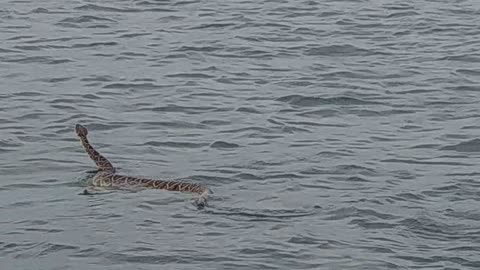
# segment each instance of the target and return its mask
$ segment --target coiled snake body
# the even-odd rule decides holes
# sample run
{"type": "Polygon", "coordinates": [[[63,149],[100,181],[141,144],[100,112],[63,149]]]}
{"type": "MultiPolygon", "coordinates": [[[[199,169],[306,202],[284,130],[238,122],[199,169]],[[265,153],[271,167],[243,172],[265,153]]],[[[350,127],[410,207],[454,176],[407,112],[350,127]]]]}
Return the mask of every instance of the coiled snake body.
{"type": "Polygon", "coordinates": [[[91,160],[93,160],[97,167],[98,171],[93,180],[93,185],[101,187],[123,187],[130,186],[150,188],[193,193],[199,194],[195,202],[196,202],[197,207],[202,208],[206,205],[209,193],[209,189],[201,185],[193,183],[186,183],[178,181],[170,181],[133,177],[116,174],[115,169],[109,160],[107,159],[92,147],[87,138],[88,130],[83,126],[78,123],[75,127],[75,131],[80,140],[81,143],[91,160]]]}

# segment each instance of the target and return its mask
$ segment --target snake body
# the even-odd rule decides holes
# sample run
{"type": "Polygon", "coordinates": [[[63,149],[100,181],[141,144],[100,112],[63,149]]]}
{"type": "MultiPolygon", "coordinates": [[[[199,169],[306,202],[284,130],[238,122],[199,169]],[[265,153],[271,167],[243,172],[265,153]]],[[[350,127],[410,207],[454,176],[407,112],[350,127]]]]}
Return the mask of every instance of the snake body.
{"type": "Polygon", "coordinates": [[[209,191],[207,187],[194,183],[189,183],[178,181],[169,181],[163,180],[142,178],[122,175],[117,174],[115,169],[109,160],[99,153],[89,142],[87,138],[88,130],[83,126],[78,123],[75,127],[75,131],[84,149],[90,158],[96,165],[98,171],[93,180],[93,185],[100,187],[140,187],[185,192],[200,194],[196,199],[196,203],[199,208],[203,208],[206,204],[209,191]]]}

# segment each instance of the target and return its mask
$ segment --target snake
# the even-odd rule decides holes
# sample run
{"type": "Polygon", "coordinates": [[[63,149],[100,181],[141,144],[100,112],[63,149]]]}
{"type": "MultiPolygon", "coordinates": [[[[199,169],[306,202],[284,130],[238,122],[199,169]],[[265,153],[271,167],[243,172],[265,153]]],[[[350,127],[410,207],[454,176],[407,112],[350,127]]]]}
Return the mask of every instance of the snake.
{"type": "Polygon", "coordinates": [[[142,178],[117,174],[115,168],[109,160],[95,149],[90,143],[87,138],[88,132],[87,128],[80,124],[76,124],[75,131],[85,151],[89,157],[95,164],[97,169],[92,181],[93,186],[100,187],[141,187],[153,189],[158,189],[191,193],[198,194],[198,196],[195,200],[195,203],[199,209],[205,207],[207,203],[207,199],[210,191],[207,187],[196,183],[191,183],[173,180],[168,181],[166,180],[142,178]]]}

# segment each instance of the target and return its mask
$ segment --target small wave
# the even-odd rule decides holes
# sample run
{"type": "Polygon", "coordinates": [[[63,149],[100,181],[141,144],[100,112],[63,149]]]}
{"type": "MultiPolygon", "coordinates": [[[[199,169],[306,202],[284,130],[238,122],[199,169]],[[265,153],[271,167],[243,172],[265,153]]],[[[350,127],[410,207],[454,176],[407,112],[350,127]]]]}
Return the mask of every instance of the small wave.
{"type": "Polygon", "coordinates": [[[194,107],[192,106],[188,106],[168,105],[168,106],[149,108],[145,109],[157,112],[175,112],[194,113],[198,113],[212,111],[216,109],[215,107],[203,106],[204,107],[198,106],[194,107]]]}
{"type": "Polygon", "coordinates": [[[91,4],[87,4],[77,7],[75,7],[75,9],[80,10],[97,11],[108,12],[129,13],[148,12],[172,12],[175,10],[160,8],[139,9],[137,8],[120,8],[101,5],[91,4]]]}
{"type": "Polygon", "coordinates": [[[93,4],[86,4],[78,7],[76,7],[73,9],[82,10],[102,11],[105,12],[137,12],[141,11],[139,9],[131,8],[119,8],[106,6],[93,4]]]}
{"type": "Polygon", "coordinates": [[[244,128],[235,129],[223,130],[219,132],[222,133],[240,133],[250,131],[254,132],[267,133],[272,133],[272,130],[267,128],[259,127],[246,127],[244,128]]]}
{"type": "Polygon", "coordinates": [[[472,164],[458,162],[448,161],[424,161],[405,159],[384,159],[386,160],[381,160],[381,162],[394,163],[416,164],[425,165],[440,165],[459,166],[472,166],[472,164]]]}
{"type": "Polygon", "coordinates": [[[128,34],[123,34],[117,37],[120,38],[133,38],[143,36],[147,36],[152,34],[150,33],[126,33],[128,34]]]}
{"type": "Polygon", "coordinates": [[[36,8],[32,10],[31,9],[30,13],[35,14],[40,14],[44,13],[47,14],[51,12],[48,9],[44,8],[36,8]]]}
{"type": "Polygon", "coordinates": [[[83,43],[79,43],[72,45],[72,48],[88,48],[93,47],[108,46],[112,46],[119,45],[117,44],[119,43],[111,41],[113,42],[101,42],[83,43]]]}
{"type": "Polygon", "coordinates": [[[232,23],[211,23],[209,24],[202,24],[198,26],[195,26],[190,28],[191,30],[198,29],[215,28],[226,28],[230,26],[234,26],[236,24],[232,23]]]}
{"type": "Polygon", "coordinates": [[[192,123],[188,122],[178,121],[169,122],[165,121],[147,121],[141,123],[150,128],[155,128],[159,126],[163,127],[178,128],[185,128],[200,129],[204,129],[209,128],[205,125],[192,123]]]}
{"type": "Polygon", "coordinates": [[[377,210],[369,209],[363,209],[355,207],[343,207],[341,208],[327,212],[326,215],[327,215],[325,219],[330,220],[338,220],[355,217],[366,218],[372,218],[384,220],[393,220],[399,218],[399,216],[391,215],[393,214],[382,213],[377,210]]]}
{"type": "Polygon", "coordinates": [[[217,51],[223,49],[222,47],[206,46],[199,47],[189,46],[183,46],[175,50],[181,52],[187,51],[200,52],[210,52],[217,51]]]}
{"type": "Polygon", "coordinates": [[[162,147],[167,146],[165,147],[182,148],[200,148],[206,146],[208,146],[208,143],[200,143],[180,142],[161,142],[153,141],[149,141],[145,143],[142,145],[146,145],[158,147],[162,147]]]}
{"type": "Polygon", "coordinates": [[[377,104],[381,104],[377,102],[365,101],[360,99],[343,96],[327,98],[316,97],[299,95],[290,95],[278,98],[275,100],[277,101],[285,102],[297,106],[305,107],[309,107],[323,105],[356,105],[377,104]]]}
{"type": "Polygon", "coordinates": [[[318,47],[310,48],[305,51],[305,55],[312,56],[367,56],[382,53],[380,52],[361,48],[351,45],[338,45],[322,46],[318,47]]]}
{"type": "Polygon", "coordinates": [[[7,62],[13,63],[28,64],[36,63],[45,64],[55,65],[58,64],[62,64],[66,63],[73,62],[73,60],[60,58],[56,58],[48,56],[32,56],[30,57],[12,57],[8,58],[4,57],[0,60],[7,62]]]}
{"type": "Polygon", "coordinates": [[[105,89],[127,89],[150,90],[162,88],[162,86],[151,83],[111,83],[113,84],[109,84],[102,87],[105,89]]]}
{"type": "Polygon", "coordinates": [[[264,210],[253,210],[242,208],[216,208],[214,209],[210,208],[207,210],[205,210],[206,213],[215,215],[228,216],[242,218],[246,218],[252,221],[278,221],[292,219],[300,218],[310,216],[317,214],[317,209],[313,209],[309,211],[305,211],[293,209],[289,209],[271,210],[268,209],[264,210]]]}
{"type": "Polygon", "coordinates": [[[200,73],[178,73],[174,74],[169,74],[165,75],[165,77],[178,78],[202,78],[204,79],[213,78],[216,76],[200,73]]]}

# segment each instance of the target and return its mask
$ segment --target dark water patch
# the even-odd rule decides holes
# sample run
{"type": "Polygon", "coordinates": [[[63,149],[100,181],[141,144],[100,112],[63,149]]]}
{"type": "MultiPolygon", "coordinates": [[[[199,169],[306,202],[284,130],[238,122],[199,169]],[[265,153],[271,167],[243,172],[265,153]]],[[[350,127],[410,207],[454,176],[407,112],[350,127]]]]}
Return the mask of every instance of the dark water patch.
{"type": "Polygon", "coordinates": [[[292,121],[288,121],[287,124],[296,125],[306,126],[317,127],[333,127],[342,128],[351,127],[350,125],[342,124],[323,123],[318,123],[306,121],[300,121],[296,122],[292,121]]]}
{"type": "Polygon", "coordinates": [[[232,23],[210,23],[208,24],[202,24],[198,26],[196,26],[189,28],[192,30],[199,29],[216,28],[227,28],[236,24],[232,23]]]}
{"type": "Polygon", "coordinates": [[[476,125],[468,125],[470,126],[465,126],[461,128],[467,130],[470,129],[480,129],[480,126],[476,125]]]}
{"type": "Polygon", "coordinates": [[[92,75],[89,77],[80,79],[81,81],[90,82],[109,82],[115,80],[115,78],[111,76],[93,75],[92,75]]]}
{"type": "Polygon", "coordinates": [[[404,227],[404,229],[420,238],[428,240],[436,240],[447,241],[455,239],[458,240],[462,239],[466,239],[471,236],[464,234],[464,229],[468,229],[465,226],[449,225],[437,219],[433,219],[429,217],[423,216],[424,217],[412,218],[407,218],[400,221],[399,224],[404,227]]]}
{"type": "MultiPolygon", "coordinates": [[[[159,254],[153,255],[143,255],[129,254],[126,252],[121,252],[119,253],[113,253],[105,254],[105,258],[106,258],[117,264],[122,262],[125,263],[150,264],[154,265],[163,264],[191,264],[195,261],[209,261],[214,258],[202,256],[197,256],[193,257],[192,254],[178,255],[159,254]]],[[[216,259],[221,259],[221,257],[216,257],[216,259]]]]}
{"type": "Polygon", "coordinates": [[[455,55],[451,55],[442,57],[436,60],[441,61],[455,61],[469,63],[479,63],[480,61],[480,57],[476,57],[471,55],[472,54],[459,54],[455,55]]]}
{"type": "Polygon", "coordinates": [[[187,51],[200,52],[209,52],[221,50],[223,49],[222,47],[206,46],[197,47],[191,46],[182,46],[179,48],[175,50],[181,52],[187,51]]]}
{"type": "Polygon", "coordinates": [[[269,175],[264,178],[266,179],[289,179],[306,178],[303,176],[298,174],[292,173],[283,173],[279,174],[269,174],[269,175]]]}
{"type": "Polygon", "coordinates": [[[113,84],[109,84],[102,87],[105,89],[127,89],[146,90],[152,90],[161,88],[164,86],[154,84],[152,83],[111,83],[113,84]]]}
{"type": "Polygon", "coordinates": [[[413,204],[414,203],[421,203],[426,200],[426,197],[421,194],[417,194],[409,192],[406,192],[398,194],[392,196],[388,196],[386,199],[391,202],[398,201],[408,202],[413,204]]]}
{"type": "Polygon", "coordinates": [[[120,38],[134,38],[144,36],[148,36],[152,34],[150,33],[126,33],[128,34],[123,34],[117,37],[120,38]]]}
{"type": "Polygon", "coordinates": [[[110,6],[91,4],[88,4],[80,6],[73,8],[75,9],[84,11],[88,11],[99,12],[97,11],[105,12],[126,13],[132,13],[151,12],[173,12],[174,10],[162,8],[155,8],[141,9],[129,7],[130,8],[119,8],[110,6]]]}
{"type": "Polygon", "coordinates": [[[115,22],[117,22],[115,20],[107,18],[95,16],[86,15],[82,15],[84,16],[70,17],[66,18],[61,20],[60,23],[83,23],[100,21],[115,22]]]}
{"type": "Polygon", "coordinates": [[[12,41],[17,40],[28,39],[33,38],[36,36],[34,35],[20,35],[12,37],[5,39],[8,40],[12,41]]]}
{"type": "Polygon", "coordinates": [[[376,54],[376,55],[381,54],[387,55],[387,53],[362,48],[358,47],[348,44],[344,45],[340,45],[318,46],[307,46],[307,48],[304,52],[305,55],[310,56],[333,56],[342,57],[351,56],[349,57],[356,56],[367,56],[371,55],[376,54]]]}
{"type": "Polygon", "coordinates": [[[22,92],[14,93],[13,92],[12,97],[36,97],[45,96],[46,94],[41,92],[29,91],[20,91],[22,92]]]}
{"type": "Polygon", "coordinates": [[[204,79],[213,78],[216,76],[200,73],[177,73],[173,74],[169,74],[165,75],[165,77],[178,78],[191,78],[204,79]]]}
{"type": "Polygon", "coordinates": [[[125,56],[140,57],[146,57],[149,55],[144,53],[128,52],[123,52],[120,54],[125,56]]]}
{"type": "Polygon", "coordinates": [[[329,109],[320,109],[318,110],[314,110],[306,112],[299,113],[298,115],[303,116],[308,116],[306,117],[312,116],[331,117],[339,116],[340,112],[339,110],[329,109]]]}
{"type": "Polygon", "coordinates": [[[202,124],[210,126],[212,125],[215,126],[221,126],[230,125],[231,123],[230,121],[220,120],[204,120],[200,123],[202,124]]]}
{"type": "Polygon", "coordinates": [[[106,6],[102,5],[90,4],[86,4],[74,8],[74,9],[86,11],[94,11],[99,12],[97,11],[108,12],[136,12],[140,11],[138,9],[130,8],[119,8],[106,6]]]}
{"type": "Polygon", "coordinates": [[[68,37],[59,37],[49,38],[43,37],[35,39],[29,40],[24,41],[24,43],[36,44],[37,43],[47,43],[51,44],[52,43],[57,42],[61,43],[70,41],[75,40],[89,39],[89,37],[77,36],[72,36],[68,37]]]}
{"type": "Polygon", "coordinates": [[[261,112],[254,108],[244,107],[240,107],[235,111],[241,112],[252,113],[256,114],[260,114],[261,112]]]}
{"type": "Polygon", "coordinates": [[[85,43],[81,43],[73,44],[71,47],[75,49],[76,48],[85,48],[98,47],[111,46],[115,46],[119,44],[116,42],[111,41],[109,42],[99,42],[85,43]]]}
{"type": "Polygon", "coordinates": [[[462,142],[455,145],[446,146],[439,149],[442,150],[453,150],[459,152],[480,152],[480,139],[474,139],[466,142],[462,142]]]}
{"type": "Polygon", "coordinates": [[[50,243],[44,243],[46,244],[42,244],[42,246],[37,248],[38,252],[36,252],[33,254],[24,254],[20,255],[20,257],[25,258],[31,257],[33,258],[37,258],[41,257],[46,256],[52,253],[56,253],[69,250],[70,251],[79,249],[78,247],[69,245],[50,243]]]}
{"type": "Polygon", "coordinates": [[[372,181],[361,177],[355,176],[351,176],[349,177],[333,177],[330,179],[337,181],[354,182],[359,182],[357,183],[365,182],[363,183],[370,182],[372,181]]]}
{"type": "Polygon", "coordinates": [[[106,58],[110,57],[114,57],[115,55],[116,54],[106,53],[95,53],[93,54],[92,55],[92,56],[99,57],[108,57],[106,58]]]}
{"type": "Polygon", "coordinates": [[[83,249],[79,248],[76,250],[79,250],[73,253],[74,254],[69,255],[70,257],[79,258],[87,258],[98,257],[102,257],[104,256],[104,252],[97,248],[93,248],[84,248],[83,249]]]}
{"type": "Polygon", "coordinates": [[[346,153],[342,151],[335,152],[333,151],[322,151],[316,154],[317,156],[330,157],[347,157],[352,156],[352,153],[346,153]]]}
{"type": "Polygon", "coordinates": [[[361,117],[368,117],[387,116],[399,114],[414,114],[418,112],[414,110],[397,110],[399,109],[387,110],[378,111],[370,110],[363,109],[361,110],[350,110],[348,111],[349,113],[357,115],[361,117]]]}
{"type": "Polygon", "coordinates": [[[303,245],[315,245],[322,244],[323,241],[319,239],[313,237],[301,235],[297,235],[299,236],[294,236],[287,240],[288,243],[303,245]]]}
{"type": "Polygon", "coordinates": [[[386,160],[381,160],[381,162],[392,163],[399,163],[412,164],[425,165],[454,166],[472,166],[472,164],[458,162],[448,161],[421,161],[417,160],[399,159],[384,159],[386,160]]]}
{"type": "Polygon", "coordinates": [[[37,51],[42,50],[43,46],[33,46],[29,45],[31,46],[19,45],[17,45],[13,48],[18,49],[24,51],[37,51]]]}
{"type": "Polygon", "coordinates": [[[356,225],[365,229],[372,230],[387,229],[391,229],[396,227],[398,225],[384,222],[376,222],[370,221],[366,219],[354,219],[349,222],[349,224],[351,224],[356,225]]]}
{"type": "MultiPolygon", "coordinates": [[[[119,96],[117,97],[124,96],[125,94],[125,92],[110,90],[106,90],[104,91],[97,91],[95,94],[99,96],[102,96],[102,100],[104,98],[111,98],[113,96],[119,96]]],[[[98,84],[94,84],[95,87],[98,84]]],[[[131,90],[130,88],[129,90],[131,90]]]]}
{"type": "Polygon", "coordinates": [[[234,143],[230,143],[222,141],[216,141],[210,145],[211,148],[220,149],[231,149],[240,147],[240,145],[234,143]]]}
{"type": "Polygon", "coordinates": [[[20,50],[16,50],[8,49],[0,48],[0,53],[21,53],[21,52],[20,50]]]}
{"type": "Polygon", "coordinates": [[[444,185],[437,187],[436,187],[429,191],[423,191],[422,193],[428,196],[439,196],[441,192],[442,193],[453,193],[461,190],[462,189],[460,185],[456,184],[446,184],[448,185],[444,185]]]}
{"type": "Polygon", "coordinates": [[[480,221],[480,212],[479,214],[478,210],[462,211],[456,211],[452,209],[446,209],[443,214],[446,216],[453,218],[465,218],[469,220],[476,221],[480,221]]]}
{"type": "Polygon", "coordinates": [[[480,174],[480,173],[474,172],[467,172],[461,173],[456,172],[452,173],[445,174],[448,176],[479,176],[480,174]]]}
{"type": "Polygon", "coordinates": [[[0,149],[1,147],[3,151],[5,147],[6,148],[14,148],[23,146],[24,144],[20,142],[16,141],[13,139],[0,139],[0,149]]]}
{"type": "Polygon", "coordinates": [[[474,76],[478,76],[480,75],[480,71],[472,69],[457,69],[456,72],[461,74],[474,76]]]}
{"type": "Polygon", "coordinates": [[[415,149],[436,149],[441,145],[437,144],[420,144],[418,145],[413,146],[410,148],[415,149]]]}
{"type": "Polygon", "coordinates": [[[75,78],[76,77],[58,77],[56,78],[44,78],[36,80],[37,81],[48,83],[56,83],[69,81],[75,78]]]}
{"type": "Polygon", "coordinates": [[[72,62],[74,61],[69,59],[56,58],[48,56],[32,56],[30,57],[1,57],[0,59],[5,62],[11,63],[28,64],[46,64],[51,65],[62,64],[72,62]]]}
{"type": "Polygon", "coordinates": [[[67,12],[57,11],[51,11],[45,8],[36,8],[32,10],[28,13],[33,14],[58,14],[65,13],[67,12]]]}

